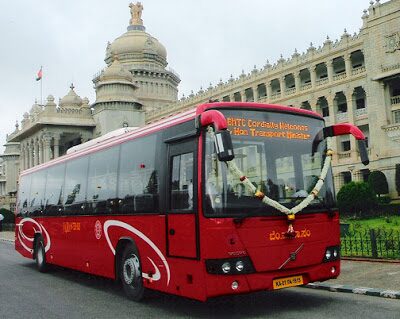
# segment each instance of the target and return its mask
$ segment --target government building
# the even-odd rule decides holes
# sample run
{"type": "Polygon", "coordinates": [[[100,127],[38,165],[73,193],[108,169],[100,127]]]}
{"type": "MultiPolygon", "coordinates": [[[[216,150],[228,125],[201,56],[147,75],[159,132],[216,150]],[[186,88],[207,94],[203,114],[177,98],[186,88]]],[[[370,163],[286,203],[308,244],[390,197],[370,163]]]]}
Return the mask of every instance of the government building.
{"type": "Polygon", "coordinates": [[[286,105],[316,111],[324,117],[327,126],[337,123],[351,122],[358,126],[367,137],[370,163],[367,168],[361,163],[354,138],[350,136],[341,136],[335,139],[333,165],[336,190],[349,181],[365,181],[371,171],[380,170],[386,175],[391,198],[398,198],[395,183],[395,164],[400,163],[400,0],[393,0],[383,3],[371,1],[368,9],[363,12],[360,33],[350,35],[345,29],[340,39],[332,40],[328,38],[316,48],[312,43],[304,53],[295,52],[289,59],[281,58],[273,64],[268,63],[261,69],[256,68],[236,78],[232,77],[215,85],[177,100],[180,77],[171,69],[167,68],[167,53],[165,47],[155,38],[146,32],[142,17],[142,3],[130,4],[131,18],[126,32],[112,42],[107,44],[105,60],[106,67],[95,75],[93,80],[97,98],[91,105],[88,99],[79,97],[71,84],[69,92],[55,104],[55,97],[49,95],[44,105],[34,104],[30,110],[24,114],[20,125],[16,124],[15,131],[7,135],[7,141],[0,165],[0,207],[12,208],[15,202],[18,174],[23,170],[65,154],[68,148],[107,134],[115,130],[141,126],[189,109],[207,101],[247,101],[286,105]]]}

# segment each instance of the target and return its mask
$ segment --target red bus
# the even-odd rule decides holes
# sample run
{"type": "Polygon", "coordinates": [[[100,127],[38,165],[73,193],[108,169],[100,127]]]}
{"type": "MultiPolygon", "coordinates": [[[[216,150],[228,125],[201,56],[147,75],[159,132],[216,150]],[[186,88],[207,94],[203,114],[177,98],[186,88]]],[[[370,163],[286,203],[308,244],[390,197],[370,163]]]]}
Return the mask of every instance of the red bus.
{"type": "Polygon", "coordinates": [[[336,278],[340,272],[339,214],[335,207],[335,197],[330,162],[332,155],[329,144],[331,135],[353,134],[358,141],[361,160],[368,163],[363,135],[358,128],[350,124],[342,124],[326,127],[323,118],[315,112],[284,106],[236,102],[215,102],[201,105],[194,109],[119,135],[100,140],[93,140],[72,149],[64,156],[24,171],[20,176],[16,215],[15,248],[23,256],[34,259],[39,270],[43,272],[52,264],[121,281],[123,288],[130,299],[140,300],[147,288],[204,301],[209,297],[283,288],[336,278]]]}

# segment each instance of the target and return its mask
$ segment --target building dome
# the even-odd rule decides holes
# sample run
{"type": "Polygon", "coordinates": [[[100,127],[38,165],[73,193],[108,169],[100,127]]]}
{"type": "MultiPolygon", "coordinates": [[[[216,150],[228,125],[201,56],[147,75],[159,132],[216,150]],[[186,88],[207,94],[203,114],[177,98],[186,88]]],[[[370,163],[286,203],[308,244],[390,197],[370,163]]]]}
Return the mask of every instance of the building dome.
{"type": "Polygon", "coordinates": [[[115,55],[122,64],[127,63],[153,63],[158,64],[164,68],[167,64],[167,52],[165,48],[157,39],[146,32],[141,17],[141,13],[143,9],[140,3],[131,6],[131,10],[132,18],[126,32],[107,46],[105,62],[109,65],[115,55]]]}
{"type": "Polygon", "coordinates": [[[61,100],[60,98],[59,106],[62,107],[80,107],[82,104],[82,99],[75,93],[73,84],[71,84],[70,89],[70,90],[67,95],[65,95],[61,100]]]}
{"type": "Polygon", "coordinates": [[[126,83],[127,82],[132,83],[133,81],[133,77],[131,73],[117,60],[119,59],[115,59],[110,66],[107,67],[101,74],[99,78],[100,82],[105,83],[103,82],[108,82],[110,81],[115,82],[117,81],[126,83]]]}

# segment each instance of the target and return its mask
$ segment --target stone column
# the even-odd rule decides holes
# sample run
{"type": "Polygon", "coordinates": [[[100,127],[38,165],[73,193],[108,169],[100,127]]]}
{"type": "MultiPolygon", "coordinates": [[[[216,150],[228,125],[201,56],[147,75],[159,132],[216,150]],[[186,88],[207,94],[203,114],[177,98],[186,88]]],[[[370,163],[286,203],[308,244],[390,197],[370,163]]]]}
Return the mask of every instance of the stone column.
{"type": "Polygon", "coordinates": [[[21,171],[24,170],[24,150],[22,142],[20,145],[20,154],[19,159],[21,171]]]}
{"type": "Polygon", "coordinates": [[[352,68],[351,61],[351,55],[350,53],[346,53],[344,56],[345,64],[346,77],[349,78],[351,75],[352,68]]]}
{"type": "Polygon", "coordinates": [[[329,83],[332,83],[333,81],[333,71],[334,73],[333,64],[333,60],[328,60],[326,63],[327,67],[327,71],[328,79],[329,83]]]}
{"type": "Polygon", "coordinates": [[[32,139],[29,144],[29,168],[33,167],[34,165],[34,147],[32,139]]]}
{"type": "Polygon", "coordinates": [[[333,94],[326,96],[326,98],[328,103],[329,111],[329,117],[330,125],[332,125],[336,123],[336,110],[335,95],[333,94]]]}
{"type": "Polygon", "coordinates": [[[58,158],[59,156],[59,148],[60,136],[59,134],[55,134],[54,137],[54,158],[58,158]]]}
{"type": "Polygon", "coordinates": [[[280,83],[281,93],[281,97],[282,99],[285,95],[286,85],[285,80],[285,76],[281,76],[283,77],[280,77],[280,83]]]}
{"type": "Polygon", "coordinates": [[[50,160],[51,150],[51,143],[52,137],[49,135],[45,135],[43,136],[44,154],[44,162],[48,162],[50,160]]]}
{"type": "MultiPolygon", "coordinates": [[[[335,95],[334,94],[326,96],[327,104],[328,102],[329,114],[329,125],[331,125],[335,124],[336,120],[336,115],[335,106],[336,108],[335,101],[335,95]]],[[[333,138],[332,141],[331,146],[332,144],[332,149],[334,152],[334,154],[332,158],[333,160],[333,164],[336,164],[338,160],[337,152],[338,148],[337,146],[338,140],[337,138],[333,138]]]]}
{"type": "Polygon", "coordinates": [[[240,92],[241,96],[241,100],[242,102],[246,102],[246,94],[245,90],[243,90],[240,92]]]}
{"type": "Polygon", "coordinates": [[[38,140],[35,140],[34,143],[34,166],[39,165],[40,161],[39,160],[39,144],[38,140]]]}
{"type": "Polygon", "coordinates": [[[40,138],[39,141],[39,156],[40,164],[44,163],[44,146],[42,138],[40,138]]]}
{"type": "Polygon", "coordinates": [[[257,102],[259,98],[258,95],[258,86],[254,86],[252,89],[253,93],[253,98],[254,102],[257,102]]]}
{"type": "MultiPolygon", "coordinates": [[[[347,106],[347,110],[348,122],[350,123],[354,123],[354,104],[353,91],[351,87],[345,94],[346,98],[347,106]]],[[[351,134],[350,136],[350,141],[351,157],[353,161],[357,161],[357,144],[355,139],[351,134]]],[[[353,174],[352,176],[352,181],[353,179],[353,174]]]]}
{"type": "Polygon", "coordinates": [[[347,105],[348,120],[350,123],[354,123],[354,117],[355,99],[353,93],[353,88],[351,88],[345,93],[347,105]]]}
{"type": "Polygon", "coordinates": [[[312,97],[312,98],[309,99],[309,101],[311,108],[312,111],[317,112],[317,99],[312,97]]]}
{"type": "Polygon", "coordinates": [[[266,87],[267,95],[267,99],[270,100],[272,95],[272,92],[271,81],[268,81],[265,83],[266,87]]]}
{"type": "Polygon", "coordinates": [[[20,156],[19,158],[21,171],[22,171],[26,168],[24,168],[25,162],[24,163],[25,159],[24,149],[24,145],[22,142],[20,145],[20,156]]]}
{"type": "Polygon", "coordinates": [[[299,93],[300,91],[301,84],[300,71],[295,71],[294,73],[295,83],[296,93],[299,93]]]}
{"type": "Polygon", "coordinates": [[[311,83],[312,88],[315,88],[316,86],[316,67],[317,66],[313,65],[310,67],[310,71],[311,83]]]}
{"type": "Polygon", "coordinates": [[[26,141],[24,150],[25,154],[24,156],[25,160],[24,165],[24,169],[28,169],[29,167],[29,147],[27,142],[26,141]]]}

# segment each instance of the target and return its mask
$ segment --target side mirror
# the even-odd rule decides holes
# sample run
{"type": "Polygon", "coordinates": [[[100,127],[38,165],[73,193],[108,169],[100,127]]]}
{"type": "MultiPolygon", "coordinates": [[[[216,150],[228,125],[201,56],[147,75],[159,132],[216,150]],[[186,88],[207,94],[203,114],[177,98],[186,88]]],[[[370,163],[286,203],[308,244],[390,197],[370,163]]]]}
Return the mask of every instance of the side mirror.
{"type": "Polygon", "coordinates": [[[369,158],[367,149],[366,145],[365,140],[358,140],[358,144],[360,155],[361,162],[365,165],[368,165],[369,163],[369,158]]]}
{"type": "Polygon", "coordinates": [[[203,127],[211,125],[215,128],[215,145],[218,158],[221,161],[231,161],[234,157],[233,146],[230,132],[227,129],[227,124],[226,120],[224,116],[220,111],[216,110],[208,110],[202,113],[201,112],[198,122],[203,127]]]}
{"type": "Polygon", "coordinates": [[[365,142],[365,137],[361,130],[353,124],[347,123],[341,123],[343,124],[338,124],[323,128],[315,137],[313,141],[312,148],[312,156],[316,151],[318,146],[321,141],[328,137],[351,134],[355,137],[358,142],[359,149],[361,162],[365,165],[369,165],[369,159],[367,150],[365,142]]]}
{"type": "Polygon", "coordinates": [[[229,131],[227,130],[221,130],[223,131],[216,132],[215,135],[215,145],[217,154],[219,161],[231,161],[234,157],[233,146],[231,136],[229,131]]]}

